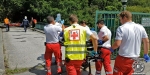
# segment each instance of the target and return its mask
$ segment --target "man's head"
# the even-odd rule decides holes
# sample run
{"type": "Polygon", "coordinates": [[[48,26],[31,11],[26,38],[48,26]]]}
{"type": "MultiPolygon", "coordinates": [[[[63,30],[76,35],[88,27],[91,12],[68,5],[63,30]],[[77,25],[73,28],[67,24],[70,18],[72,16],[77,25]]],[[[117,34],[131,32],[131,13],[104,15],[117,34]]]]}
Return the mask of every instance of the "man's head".
{"type": "Polygon", "coordinates": [[[54,24],[55,22],[54,17],[50,16],[47,16],[47,22],[50,24],[54,24]]]}
{"type": "Polygon", "coordinates": [[[99,29],[103,27],[104,25],[104,20],[98,20],[97,23],[97,25],[99,29]]]}
{"type": "Polygon", "coordinates": [[[86,26],[86,20],[85,22],[84,20],[80,22],[81,27],[82,26],[86,26]]]}
{"type": "Polygon", "coordinates": [[[124,11],[120,13],[119,16],[119,17],[121,24],[125,24],[124,23],[132,21],[132,16],[131,12],[127,11],[124,11]]]}
{"type": "Polygon", "coordinates": [[[70,14],[69,20],[70,24],[77,23],[78,21],[78,19],[76,15],[72,14],[71,16],[70,14]]]}
{"type": "Polygon", "coordinates": [[[24,19],[27,19],[27,16],[25,16],[24,19]]]}

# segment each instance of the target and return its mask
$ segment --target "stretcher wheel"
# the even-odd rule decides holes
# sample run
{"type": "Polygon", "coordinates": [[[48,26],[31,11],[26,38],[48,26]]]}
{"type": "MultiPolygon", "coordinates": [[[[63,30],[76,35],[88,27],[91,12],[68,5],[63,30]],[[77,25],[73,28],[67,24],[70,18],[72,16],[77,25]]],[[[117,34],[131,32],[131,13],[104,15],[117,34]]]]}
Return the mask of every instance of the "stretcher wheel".
{"type": "Polygon", "coordinates": [[[86,68],[89,67],[88,62],[86,61],[82,63],[83,70],[86,71],[86,68]]]}

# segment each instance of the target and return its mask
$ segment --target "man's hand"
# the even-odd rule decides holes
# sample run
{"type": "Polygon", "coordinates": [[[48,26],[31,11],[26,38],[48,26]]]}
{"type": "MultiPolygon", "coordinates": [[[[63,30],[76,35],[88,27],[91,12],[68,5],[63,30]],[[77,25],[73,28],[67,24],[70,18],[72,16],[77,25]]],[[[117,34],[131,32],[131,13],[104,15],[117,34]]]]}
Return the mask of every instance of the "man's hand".
{"type": "Polygon", "coordinates": [[[114,52],[113,48],[112,50],[112,47],[108,49],[112,52],[114,52]]]}
{"type": "Polygon", "coordinates": [[[146,62],[150,62],[150,58],[148,54],[144,54],[144,58],[146,62]]]}
{"type": "Polygon", "coordinates": [[[89,52],[90,56],[92,56],[92,57],[96,55],[97,53],[98,55],[97,51],[93,51],[95,50],[89,52]]]}
{"type": "Polygon", "coordinates": [[[105,41],[99,40],[98,41],[98,45],[102,45],[104,42],[105,41]]]}

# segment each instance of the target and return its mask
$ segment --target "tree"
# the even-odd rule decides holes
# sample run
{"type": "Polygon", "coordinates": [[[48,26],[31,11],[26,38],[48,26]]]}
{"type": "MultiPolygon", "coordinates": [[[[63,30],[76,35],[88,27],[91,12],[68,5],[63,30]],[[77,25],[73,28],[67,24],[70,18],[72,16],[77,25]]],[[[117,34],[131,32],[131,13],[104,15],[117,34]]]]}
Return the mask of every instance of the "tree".
{"type": "MultiPolygon", "coordinates": [[[[28,16],[29,21],[31,16],[32,17],[36,18],[39,21],[45,21],[43,20],[47,17],[45,16],[51,15],[55,17],[57,16],[55,15],[59,13],[62,15],[62,19],[64,19],[66,24],[69,24],[68,19],[69,15],[71,14],[75,14],[79,17],[79,21],[84,20],[88,22],[88,25],[90,25],[90,27],[94,26],[95,18],[95,11],[97,10],[104,11],[122,11],[122,5],[120,0],[0,0],[0,20],[3,21],[4,17],[8,16],[12,21],[13,22],[21,22],[24,17],[24,16],[28,16]]],[[[130,2],[127,2],[127,10],[137,12],[143,12],[147,13],[150,12],[150,7],[149,9],[150,4],[150,1],[148,0],[130,0],[130,2]]]]}

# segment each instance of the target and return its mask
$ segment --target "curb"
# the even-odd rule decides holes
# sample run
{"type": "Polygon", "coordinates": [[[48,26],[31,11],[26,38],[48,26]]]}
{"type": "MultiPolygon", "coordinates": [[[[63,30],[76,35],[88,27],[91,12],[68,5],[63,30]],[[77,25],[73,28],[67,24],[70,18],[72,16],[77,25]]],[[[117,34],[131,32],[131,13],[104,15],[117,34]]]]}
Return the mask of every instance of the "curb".
{"type": "Polygon", "coordinates": [[[35,31],[45,34],[44,31],[37,29],[35,29],[35,31]]]}
{"type": "Polygon", "coordinates": [[[2,32],[2,29],[0,27],[0,75],[3,75],[5,72],[4,60],[3,47],[2,32]]]}
{"type": "MultiPolygon", "coordinates": [[[[35,31],[45,34],[43,30],[37,29],[35,29],[35,31]]],[[[29,29],[32,30],[32,28],[29,29]]]]}

